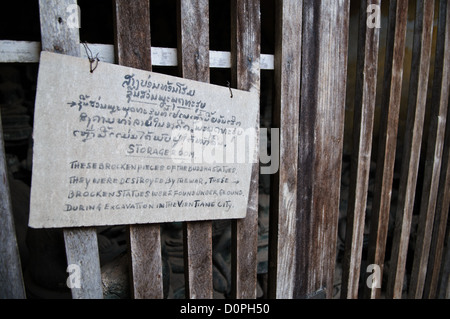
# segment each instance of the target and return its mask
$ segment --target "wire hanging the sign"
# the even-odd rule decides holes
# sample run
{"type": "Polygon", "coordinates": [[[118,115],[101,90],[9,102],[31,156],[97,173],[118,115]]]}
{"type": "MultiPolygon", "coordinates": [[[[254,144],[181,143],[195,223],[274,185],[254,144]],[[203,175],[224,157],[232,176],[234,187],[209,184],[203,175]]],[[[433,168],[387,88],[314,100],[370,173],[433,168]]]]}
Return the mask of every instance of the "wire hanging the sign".
{"type": "Polygon", "coordinates": [[[100,60],[98,57],[98,52],[94,58],[92,51],[89,48],[87,44],[87,42],[84,42],[82,43],[85,49],[86,53],[87,56],[90,63],[90,73],[93,73],[97,67],[100,60]]]}
{"type": "Polygon", "coordinates": [[[227,81],[227,85],[229,89],[230,93],[230,98],[233,98],[233,93],[231,87],[231,85],[229,81],[227,81]]]}

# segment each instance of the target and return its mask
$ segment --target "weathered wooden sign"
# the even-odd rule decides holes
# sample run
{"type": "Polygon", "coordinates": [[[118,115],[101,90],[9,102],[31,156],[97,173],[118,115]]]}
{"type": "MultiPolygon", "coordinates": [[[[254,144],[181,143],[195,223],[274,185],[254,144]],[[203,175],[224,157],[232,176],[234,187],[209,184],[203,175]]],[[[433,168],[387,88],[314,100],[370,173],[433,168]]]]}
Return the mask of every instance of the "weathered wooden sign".
{"type": "Polygon", "coordinates": [[[111,225],[244,218],[247,208],[252,165],[256,162],[258,150],[258,133],[256,129],[259,101],[257,94],[184,79],[100,62],[94,72],[90,72],[89,60],[46,52],[41,53],[35,109],[32,188],[29,226],[36,228],[111,225]]]}

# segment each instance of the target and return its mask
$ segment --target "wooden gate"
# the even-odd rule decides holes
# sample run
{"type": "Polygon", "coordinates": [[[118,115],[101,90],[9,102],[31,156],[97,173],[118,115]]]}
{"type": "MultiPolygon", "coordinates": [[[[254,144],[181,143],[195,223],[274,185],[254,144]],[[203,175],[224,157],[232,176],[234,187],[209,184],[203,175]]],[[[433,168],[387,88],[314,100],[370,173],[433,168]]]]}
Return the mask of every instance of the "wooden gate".
{"type": "MultiPolygon", "coordinates": [[[[341,288],[340,298],[379,297],[402,298],[412,219],[415,211],[419,217],[411,278],[408,284],[408,298],[437,298],[438,286],[449,295],[448,269],[441,269],[448,244],[447,220],[450,197],[450,122],[448,118],[450,59],[450,7],[445,0],[417,0],[407,115],[404,137],[398,135],[408,16],[408,0],[389,1],[384,70],[379,67],[380,29],[376,24],[377,11],[382,5],[381,0],[274,0],[274,30],[275,46],[273,55],[261,55],[261,25],[260,0],[231,0],[231,52],[210,52],[209,17],[209,0],[181,0],[177,1],[178,49],[155,48],[151,46],[150,0],[131,1],[115,0],[113,5],[115,26],[115,46],[89,44],[94,55],[99,51],[101,60],[146,70],[156,65],[178,65],[180,76],[199,81],[210,82],[210,68],[231,68],[231,87],[260,93],[262,69],[273,70],[274,85],[272,127],[279,128],[279,170],[271,176],[268,285],[266,296],[272,298],[335,298],[336,281],[341,288]],[[348,194],[348,206],[345,210],[345,234],[342,260],[337,257],[339,249],[339,229],[345,129],[349,129],[353,137],[348,194]],[[355,96],[348,96],[350,6],[360,6],[355,96]],[[401,171],[396,210],[391,209],[396,154],[401,156],[401,171]],[[376,152],[376,171],[370,216],[366,216],[372,155],[372,147],[376,152]],[[345,127],[347,99],[354,99],[353,126],[345,127]],[[370,226],[365,269],[361,264],[364,245],[364,227],[370,226]],[[392,242],[388,242],[389,217],[396,219],[392,242]],[[417,180],[423,146],[423,179],[417,180]],[[366,284],[365,272],[374,275],[376,280],[366,284]],[[377,96],[381,96],[379,119],[376,119],[377,96]],[[398,140],[404,140],[401,154],[396,153],[398,140]],[[377,78],[383,73],[382,87],[377,92],[377,78]],[[430,61],[434,61],[434,78],[430,80],[430,61]],[[374,136],[374,120],[379,121],[378,136],[374,136]],[[433,43],[433,23],[436,19],[438,24],[433,43]],[[431,100],[427,103],[428,87],[432,87],[431,100]],[[336,272],[338,263],[343,276],[336,272]],[[383,269],[389,259],[389,269],[383,269]],[[424,126],[426,113],[429,119],[424,126]]],[[[41,44],[0,40],[0,62],[38,62],[40,50],[75,56],[83,55],[78,28],[69,27],[67,7],[77,4],[76,0],[39,0],[41,44]]],[[[256,298],[258,237],[258,189],[260,166],[254,164],[246,219],[232,221],[232,298],[256,298]]],[[[160,225],[128,225],[128,245],[132,298],[164,298],[160,225]]],[[[212,222],[183,223],[186,298],[213,298],[212,222]]],[[[2,143],[0,197],[0,297],[23,298],[25,294],[12,217],[5,158],[2,143]]],[[[67,263],[81,266],[81,288],[72,288],[72,298],[103,298],[96,228],[63,229],[67,263]]]]}

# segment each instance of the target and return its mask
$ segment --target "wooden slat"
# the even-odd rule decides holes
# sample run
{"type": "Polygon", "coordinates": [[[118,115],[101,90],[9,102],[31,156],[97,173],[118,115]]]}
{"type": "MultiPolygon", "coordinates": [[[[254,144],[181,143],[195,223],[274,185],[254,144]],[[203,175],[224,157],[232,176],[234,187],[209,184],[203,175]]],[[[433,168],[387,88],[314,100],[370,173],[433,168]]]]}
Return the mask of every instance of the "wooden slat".
{"type": "Polygon", "coordinates": [[[298,135],[299,117],[294,115],[299,114],[300,94],[301,54],[302,12],[302,1],[294,0],[277,0],[276,5],[275,82],[275,102],[273,112],[272,126],[280,129],[280,166],[277,174],[272,176],[271,185],[271,200],[269,236],[270,245],[269,292],[271,298],[292,298],[294,292],[295,264],[296,260],[292,255],[292,251],[295,251],[297,188],[297,173],[298,135]]]}
{"type": "MultiPolygon", "coordinates": [[[[373,264],[379,265],[381,269],[380,278],[380,283],[382,282],[390,208],[398,129],[398,125],[402,91],[403,65],[405,50],[406,30],[408,14],[408,0],[396,0],[390,2],[388,34],[387,38],[385,63],[384,82],[382,97],[380,127],[377,162],[372,214],[370,224],[370,231],[368,255],[368,265],[373,264]]],[[[364,292],[366,298],[379,298],[381,290],[375,287],[371,290],[366,284],[364,292]]]]}
{"type": "Polygon", "coordinates": [[[69,27],[66,19],[68,18],[66,10],[68,6],[77,4],[77,0],[66,0],[57,2],[45,0],[39,0],[41,35],[41,41],[42,51],[47,51],[70,55],[73,56],[80,56],[80,48],[79,29],[69,27]]]}
{"type": "MultiPolygon", "coordinates": [[[[425,283],[424,296],[425,298],[432,299],[437,296],[441,269],[441,264],[443,265],[445,254],[444,249],[445,238],[447,226],[450,201],[450,112],[447,111],[446,132],[441,171],[437,201],[436,212],[432,243],[431,245],[428,266],[427,278],[425,283]]],[[[449,10],[450,6],[447,7],[447,13],[449,10]]],[[[447,22],[449,20],[447,15],[447,22]]]]}
{"type": "MultiPolygon", "coordinates": [[[[440,1],[440,12],[435,63],[435,69],[433,85],[433,92],[431,106],[431,116],[429,129],[423,186],[419,219],[418,231],[411,280],[411,284],[409,293],[411,298],[422,298],[423,294],[429,261],[434,260],[437,256],[430,255],[430,249],[433,236],[438,234],[439,224],[434,225],[436,209],[443,150],[444,145],[449,93],[450,51],[449,40],[450,42],[450,24],[446,23],[449,11],[447,13],[447,1],[440,1]],[[436,229],[433,234],[433,227],[436,229]]],[[[441,235],[445,236],[446,216],[443,216],[445,224],[441,226],[441,235]]],[[[436,263],[440,265],[440,258],[436,263]]],[[[440,222],[440,218],[436,221],[440,222]]]]}
{"type": "Polygon", "coordinates": [[[347,71],[348,25],[350,2],[346,0],[330,0],[326,1],[304,0],[303,7],[302,74],[299,134],[299,145],[297,215],[296,227],[297,231],[296,264],[296,287],[293,298],[308,298],[312,296],[325,293],[328,298],[332,296],[338,216],[341,164],[344,126],[345,90],[347,71]]]}
{"type": "Polygon", "coordinates": [[[334,278],[337,247],[337,240],[339,212],[342,161],[344,141],[344,129],[347,81],[348,47],[349,28],[350,18],[350,1],[346,0],[342,0],[335,4],[333,15],[335,15],[335,25],[331,27],[335,36],[329,41],[334,44],[330,49],[330,59],[337,67],[331,66],[330,74],[331,90],[331,95],[328,102],[336,108],[334,115],[329,116],[336,121],[340,121],[340,124],[334,124],[330,138],[332,142],[329,146],[332,155],[328,158],[330,165],[334,166],[330,178],[331,188],[329,192],[329,221],[325,230],[328,243],[328,256],[323,256],[328,273],[324,273],[327,278],[326,287],[326,298],[331,299],[334,295],[334,278]]]}
{"type": "MultiPolygon", "coordinates": [[[[150,7],[149,0],[130,1],[120,0],[114,0],[115,22],[115,43],[116,55],[119,64],[127,66],[150,71],[152,70],[151,55],[150,16],[150,7]]],[[[129,245],[131,280],[131,288],[132,296],[137,299],[161,299],[164,297],[163,290],[163,281],[161,251],[160,224],[154,224],[150,225],[129,225],[129,245]]]]}
{"type": "Polygon", "coordinates": [[[0,113],[0,257],[0,299],[22,299],[26,298],[25,289],[22,274],[22,270],[19,252],[14,223],[8,178],[8,172],[5,154],[1,116],[0,113]]]}
{"type": "Polygon", "coordinates": [[[212,262],[212,222],[208,221],[204,222],[193,222],[185,223],[183,228],[185,277],[185,296],[189,299],[213,299],[213,285],[212,262]]]}
{"type": "MultiPolygon", "coordinates": [[[[207,0],[178,0],[178,63],[180,71],[182,77],[203,82],[210,82],[209,59],[209,4],[207,0]]],[[[185,272],[185,293],[187,298],[192,299],[213,299],[212,251],[212,221],[205,221],[203,222],[188,222],[184,224],[184,250],[185,272]]]]}
{"type": "MultiPolygon", "coordinates": [[[[80,267],[81,275],[80,289],[76,287],[72,288],[72,297],[76,299],[93,298],[103,298],[97,237],[96,228],[64,229],[64,237],[66,249],[67,261],[69,265],[74,264],[80,267]]],[[[66,24],[67,14],[66,10],[69,5],[78,3],[74,0],[65,0],[56,2],[51,0],[39,0],[41,33],[42,37],[42,51],[49,51],[74,56],[80,56],[80,49],[79,30],[76,28],[71,28],[66,24]]]]}
{"type": "MultiPolygon", "coordinates": [[[[232,0],[231,5],[231,28],[232,84],[234,88],[260,93],[260,45],[261,39],[260,0],[232,0]]],[[[257,271],[258,218],[258,199],[259,163],[253,165],[248,205],[246,218],[232,222],[232,294],[234,298],[243,299],[256,299],[257,271]]],[[[255,127],[259,130],[259,117],[255,127]]]]}
{"type": "Polygon", "coordinates": [[[376,96],[379,38],[380,32],[378,28],[374,28],[367,25],[367,7],[372,4],[380,7],[380,0],[361,0],[359,30],[356,90],[353,131],[353,145],[349,193],[349,203],[347,213],[347,220],[345,250],[342,268],[343,268],[341,298],[358,299],[358,292],[365,222],[365,216],[372,148],[372,136],[376,96]]]}
{"type": "Polygon", "coordinates": [[[87,229],[64,229],[63,233],[64,235],[65,247],[68,265],[75,265],[79,266],[80,273],[74,273],[74,275],[80,275],[80,287],[75,286],[71,288],[72,296],[75,299],[102,299],[103,295],[99,257],[98,250],[97,233],[95,228],[89,228],[87,229]]]}
{"type": "Polygon", "coordinates": [[[393,298],[401,298],[406,262],[407,251],[409,242],[411,222],[414,203],[421,147],[428,84],[432,37],[432,29],[434,13],[434,0],[418,0],[417,5],[415,31],[414,31],[413,54],[408,103],[408,110],[403,151],[399,193],[392,250],[391,255],[387,292],[387,296],[393,298]]]}
{"type": "Polygon", "coordinates": [[[41,45],[40,42],[21,41],[0,40],[0,63],[35,63],[39,61],[39,57],[41,49],[41,45]]]}
{"type": "Polygon", "coordinates": [[[121,65],[152,71],[151,50],[150,19],[150,5],[149,0],[141,0],[132,2],[120,0],[114,0],[115,42],[115,54],[117,62],[121,65]]]}
{"type": "Polygon", "coordinates": [[[446,248],[444,252],[443,251],[442,269],[440,275],[440,280],[438,288],[438,298],[443,299],[450,299],[450,232],[447,232],[446,244],[446,248]]]}
{"type": "Polygon", "coordinates": [[[205,0],[178,0],[178,45],[178,63],[181,75],[186,78],[203,82],[210,82],[209,53],[209,3],[205,0]]]}

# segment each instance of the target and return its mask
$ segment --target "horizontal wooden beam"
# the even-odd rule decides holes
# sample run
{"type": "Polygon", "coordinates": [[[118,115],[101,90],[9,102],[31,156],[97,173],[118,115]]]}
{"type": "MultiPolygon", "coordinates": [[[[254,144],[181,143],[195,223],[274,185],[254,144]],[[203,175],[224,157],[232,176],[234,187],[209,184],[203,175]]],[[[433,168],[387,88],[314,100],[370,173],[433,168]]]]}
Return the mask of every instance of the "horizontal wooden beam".
{"type": "MultiPolygon", "coordinates": [[[[41,50],[41,43],[39,42],[0,40],[0,63],[38,63],[41,50]]],[[[153,66],[178,66],[177,48],[169,48],[151,47],[151,58],[153,66]]],[[[95,57],[98,54],[100,61],[111,63],[115,63],[114,46],[107,44],[87,44],[95,57]]],[[[210,68],[231,68],[231,56],[230,52],[222,51],[216,51],[210,50],[210,68]]],[[[274,70],[274,55],[261,54],[260,66],[262,70],[274,70]]],[[[80,52],[82,57],[87,57],[84,46],[80,43],[80,52]]]]}

